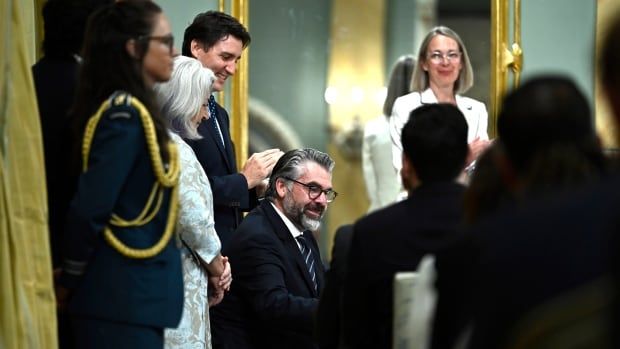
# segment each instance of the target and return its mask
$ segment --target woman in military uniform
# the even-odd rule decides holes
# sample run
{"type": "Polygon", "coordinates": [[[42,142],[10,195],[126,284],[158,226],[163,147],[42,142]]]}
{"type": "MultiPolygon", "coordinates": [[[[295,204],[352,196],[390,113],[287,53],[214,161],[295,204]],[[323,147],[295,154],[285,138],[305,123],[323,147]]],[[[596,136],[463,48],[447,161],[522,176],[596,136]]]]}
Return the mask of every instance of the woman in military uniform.
{"type": "Polygon", "coordinates": [[[86,31],[82,66],[73,113],[76,122],[83,131],[81,159],[82,171],[67,219],[66,230],[65,258],[57,292],[58,306],[67,308],[72,318],[76,347],[82,348],[163,348],[163,328],[177,326],[181,316],[183,301],[183,283],[179,250],[173,237],[176,218],[179,169],[178,151],[166,131],[166,125],[159,115],[152,90],[152,84],[170,79],[174,54],[173,39],[168,21],[154,2],[127,0],[110,5],[92,15],[86,31]]]}

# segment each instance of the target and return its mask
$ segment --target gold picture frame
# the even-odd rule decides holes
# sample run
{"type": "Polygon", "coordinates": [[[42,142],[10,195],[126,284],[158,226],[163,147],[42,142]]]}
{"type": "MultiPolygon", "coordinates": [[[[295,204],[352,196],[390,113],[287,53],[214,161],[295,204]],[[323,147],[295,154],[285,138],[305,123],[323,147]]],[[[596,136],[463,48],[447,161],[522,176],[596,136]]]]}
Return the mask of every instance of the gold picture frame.
{"type": "MultiPolygon", "coordinates": [[[[249,119],[248,106],[249,96],[248,89],[249,85],[248,81],[249,73],[249,52],[251,48],[247,47],[238,63],[236,72],[232,77],[229,91],[230,93],[230,102],[229,107],[231,119],[230,131],[231,139],[235,145],[237,168],[242,168],[248,156],[248,147],[249,119]]],[[[249,0],[219,0],[219,10],[222,12],[227,12],[236,19],[249,30],[249,0]]],[[[220,92],[218,99],[224,106],[226,97],[224,92],[220,92]]]]}
{"type": "Polygon", "coordinates": [[[491,12],[491,65],[490,108],[489,133],[490,137],[496,137],[497,133],[496,127],[497,117],[501,108],[501,102],[508,89],[509,83],[512,77],[513,87],[517,87],[520,82],[521,73],[523,65],[523,52],[521,42],[521,0],[514,0],[510,1],[502,0],[492,0],[491,12]],[[509,23],[510,5],[512,5],[512,17],[513,21],[512,30],[512,35],[509,35],[509,23]]]}

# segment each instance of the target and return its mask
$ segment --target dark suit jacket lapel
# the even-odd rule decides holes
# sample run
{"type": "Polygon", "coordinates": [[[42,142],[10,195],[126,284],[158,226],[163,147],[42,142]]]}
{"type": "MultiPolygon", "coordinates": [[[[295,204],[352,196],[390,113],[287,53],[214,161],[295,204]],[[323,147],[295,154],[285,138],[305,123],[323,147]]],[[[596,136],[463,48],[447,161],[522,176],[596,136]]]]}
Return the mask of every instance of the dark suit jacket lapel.
{"type": "MultiPolygon", "coordinates": [[[[221,156],[224,160],[225,165],[228,170],[231,171],[230,165],[226,149],[223,149],[220,137],[218,133],[213,124],[214,121],[209,119],[205,121],[199,125],[199,129],[204,127],[206,130],[208,135],[212,140],[215,144],[221,156]]],[[[218,121],[220,125],[220,129],[223,133],[224,131],[221,126],[222,124],[218,116],[218,121]]],[[[224,132],[223,135],[224,139],[226,139],[224,132]]],[[[212,155],[215,156],[215,154],[212,155]]]]}
{"type": "MultiPolygon", "coordinates": [[[[274,230],[275,233],[282,242],[285,248],[289,254],[289,258],[292,259],[297,268],[299,273],[302,275],[308,289],[314,297],[318,297],[318,293],[315,289],[307,267],[296,241],[282,220],[269,201],[270,200],[262,200],[261,205],[274,230]]],[[[316,242],[310,235],[310,240],[306,234],[305,236],[311,247],[315,261],[315,269],[317,277],[317,283],[320,290],[320,286],[322,283],[322,274],[323,272],[321,261],[317,260],[318,252],[316,248],[316,242]],[[321,283],[319,283],[319,275],[321,275],[321,283]],[[319,273],[319,267],[321,271],[319,273]]]]}
{"type": "Polygon", "coordinates": [[[233,145],[230,138],[230,134],[228,122],[229,120],[227,113],[218,103],[216,103],[217,117],[218,122],[220,130],[222,134],[225,146],[225,150],[223,148],[216,130],[212,127],[214,133],[217,138],[217,144],[220,151],[223,155],[225,159],[227,167],[232,173],[236,172],[236,167],[234,153],[233,149],[233,145]]]}

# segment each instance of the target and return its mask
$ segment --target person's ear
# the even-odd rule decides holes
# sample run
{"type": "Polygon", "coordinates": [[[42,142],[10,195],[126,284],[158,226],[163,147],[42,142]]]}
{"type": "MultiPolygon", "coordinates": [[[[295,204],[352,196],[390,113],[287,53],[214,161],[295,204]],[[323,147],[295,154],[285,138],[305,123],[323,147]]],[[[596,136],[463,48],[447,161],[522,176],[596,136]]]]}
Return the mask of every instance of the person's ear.
{"type": "Polygon", "coordinates": [[[413,165],[407,156],[403,152],[402,157],[402,166],[400,175],[401,179],[404,189],[408,191],[413,189],[419,185],[419,180],[417,174],[413,165]]]}
{"type": "Polygon", "coordinates": [[[126,51],[128,52],[129,56],[135,59],[138,59],[138,55],[137,50],[138,50],[136,46],[137,44],[135,39],[128,39],[126,43],[126,51]]]}
{"type": "Polygon", "coordinates": [[[195,39],[192,39],[190,43],[190,51],[192,55],[194,58],[198,58],[206,52],[204,49],[204,45],[195,39]]]}
{"type": "Polygon", "coordinates": [[[277,178],[275,181],[275,187],[278,197],[282,198],[283,197],[285,196],[286,192],[288,189],[285,182],[282,178],[277,178]]]}

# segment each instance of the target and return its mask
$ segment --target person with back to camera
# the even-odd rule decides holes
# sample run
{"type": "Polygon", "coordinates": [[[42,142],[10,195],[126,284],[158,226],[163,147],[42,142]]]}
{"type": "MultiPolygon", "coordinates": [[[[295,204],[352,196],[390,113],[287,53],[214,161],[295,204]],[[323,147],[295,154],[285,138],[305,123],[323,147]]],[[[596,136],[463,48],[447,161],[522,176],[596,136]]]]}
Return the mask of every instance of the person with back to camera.
{"type": "MultiPolygon", "coordinates": [[[[595,129],[590,106],[586,97],[571,79],[563,76],[545,75],[531,78],[506,96],[498,119],[498,135],[503,147],[503,158],[499,161],[502,178],[511,179],[504,184],[516,202],[512,210],[504,210],[473,229],[474,239],[480,247],[475,276],[478,280],[473,304],[475,324],[469,348],[495,348],[513,341],[519,325],[544,304],[557,296],[593,281],[608,272],[609,253],[605,251],[607,232],[599,227],[604,226],[608,207],[598,207],[581,203],[577,206],[554,211],[555,202],[570,201],[572,196],[590,188],[607,176],[606,164],[595,129]],[[566,209],[566,216],[580,216],[567,224],[555,220],[570,220],[556,213],[566,209]]],[[[558,316],[571,313],[580,304],[575,300],[573,307],[563,307],[558,316]]],[[[601,203],[607,200],[600,196],[601,203]]]]}
{"type": "MultiPolygon", "coordinates": [[[[393,348],[393,340],[394,323],[393,318],[394,291],[393,282],[396,272],[415,271],[425,254],[433,254],[436,261],[438,280],[436,288],[444,287],[440,281],[447,276],[442,266],[444,254],[458,234],[458,227],[462,219],[462,200],[465,187],[456,181],[464,167],[468,151],[467,138],[467,123],[462,113],[455,105],[440,103],[426,105],[412,111],[410,120],[404,126],[402,136],[404,148],[402,180],[410,194],[406,199],[365,216],[355,223],[350,246],[343,292],[341,296],[344,342],[348,348],[393,348]]],[[[443,316],[438,316],[441,321],[432,337],[449,336],[453,329],[443,316]]],[[[449,309],[437,308],[437,313],[449,313],[449,309]]],[[[458,321],[450,316],[449,321],[458,321]]]]}
{"type": "Polygon", "coordinates": [[[208,114],[206,101],[211,93],[211,88],[215,77],[211,70],[204,68],[197,60],[179,55],[174,61],[174,68],[171,78],[168,82],[156,84],[155,89],[164,116],[170,128],[172,139],[179,148],[181,167],[179,182],[179,216],[177,224],[177,233],[184,247],[182,251],[182,262],[184,274],[184,309],[180,324],[177,329],[167,329],[164,334],[165,340],[165,348],[211,348],[211,334],[208,308],[221,301],[232,280],[229,262],[220,253],[221,244],[214,228],[212,195],[209,182],[191,147],[182,139],[197,139],[201,136],[197,132],[198,125],[208,118],[208,114]]]}
{"type": "Polygon", "coordinates": [[[154,83],[168,80],[171,75],[174,51],[170,26],[160,7],[153,2],[124,0],[100,9],[90,17],[85,34],[82,64],[73,112],[77,129],[83,129],[82,170],[67,218],[66,228],[65,257],[56,293],[59,308],[66,307],[72,318],[76,348],[162,348],[164,328],[177,326],[181,317],[183,302],[183,284],[180,253],[173,237],[176,220],[179,161],[176,145],[170,140],[164,120],[160,117],[152,89],[154,83]]]}
{"type": "MultiPolygon", "coordinates": [[[[479,173],[474,174],[469,191],[476,188],[479,212],[473,212],[474,224],[467,230],[461,247],[457,247],[451,265],[457,278],[448,281],[454,286],[439,294],[439,304],[444,303],[453,312],[447,315],[469,318],[470,327],[469,348],[504,348],[526,339],[519,347],[528,348],[540,347],[526,341],[564,336],[576,328],[583,328],[587,318],[594,319],[598,316],[596,310],[584,316],[582,307],[605,301],[605,287],[597,283],[609,273],[610,254],[608,250],[610,233],[617,231],[618,186],[603,188],[607,174],[607,165],[598,141],[588,100],[571,79],[563,76],[545,75],[528,80],[505,96],[498,120],[498,143],[489,148],[497,152],[492,160],[495,180],[480,182],[479,173]],[[540,332],[541,323],[550,330],[540,332]],[[581,292],[591,287],[591,291],[581,292]]],[[[580,343],[583,348],[603,348],[600,344],[580,343]]],[[[566,348],[570,340],[552,347],[566,348]]],[[[586,341],[598,339],[595,335],[587,337],[586,341]]],[[[448,336],[443,341],[452,341],[448,336]]]]}
{"type": "Polygon", "coordinates": [[[434,28],[427,34],[422,43],[418,54],[418,58],[413,75],[411,88],[413,92],[399,98],[395,101],[390,122],[390,131],[392,142],[392,163],[398,172],[401,168],[401,160],[403,148],[400,140],[402,128],[407,121],[412,110],[424,104],[437,103],[449,103],[457,106],[465,116],[469,128],[468,135],[468,141],[470,150],[467,161],[470,165],[488,145],[490,141],[487,133],[488,115],[484,104],[474,99],[462,96],[473,84],[474,76],[469,57],[464,43],[456,32],[444,26],[439,26],[434,28]]]}
{"type": "MultiPolygon", "coordinates": [[[[241,221],[243,211],[248,211],[258,205],[258,197],[262,196],[266,185],[264,181],[269,176],[274,165],[283,153],[278,149],[270,149],[252,155],[246,162],[241,171],[237,172],[234,146],[230,136],[230,121],[227,111],[211,96],[208,101],[210,118],[199,125],[198,131],[202,138],[197,140],[187,140],[189,144],[195,152],[207,175],[213,191],[215,222],[215,228],[224,248],[228,240],[241,221]]],[[[196,16],[193,21],[185,30],[182,51],[183,56],[194,57],[217,76],[213,86],[213,91],[223,91],[226,80],[236,72],[237,63],[241,57],[243,49],[248,46],[251,40],[249,33],[236,19],[224,13],[216,11],[207,11],[196,16]]]]}
{"type": "Polygon", "coordinates": [[[392,203],[396,200],[400,189],[400,184],[396,177],[398,176],[391,164],[392,145],[390,137],[389,120],[395,100],[400,97],[410,92],[411,78],[415,64],[415,58],[409,54],[399,58],[392,69],[387,88],[387,95],[383,105],[383,114],[367,122],[365,126],[362,150],[362,163],[367,192],[370,202],[369,213],[392,203]]]}

